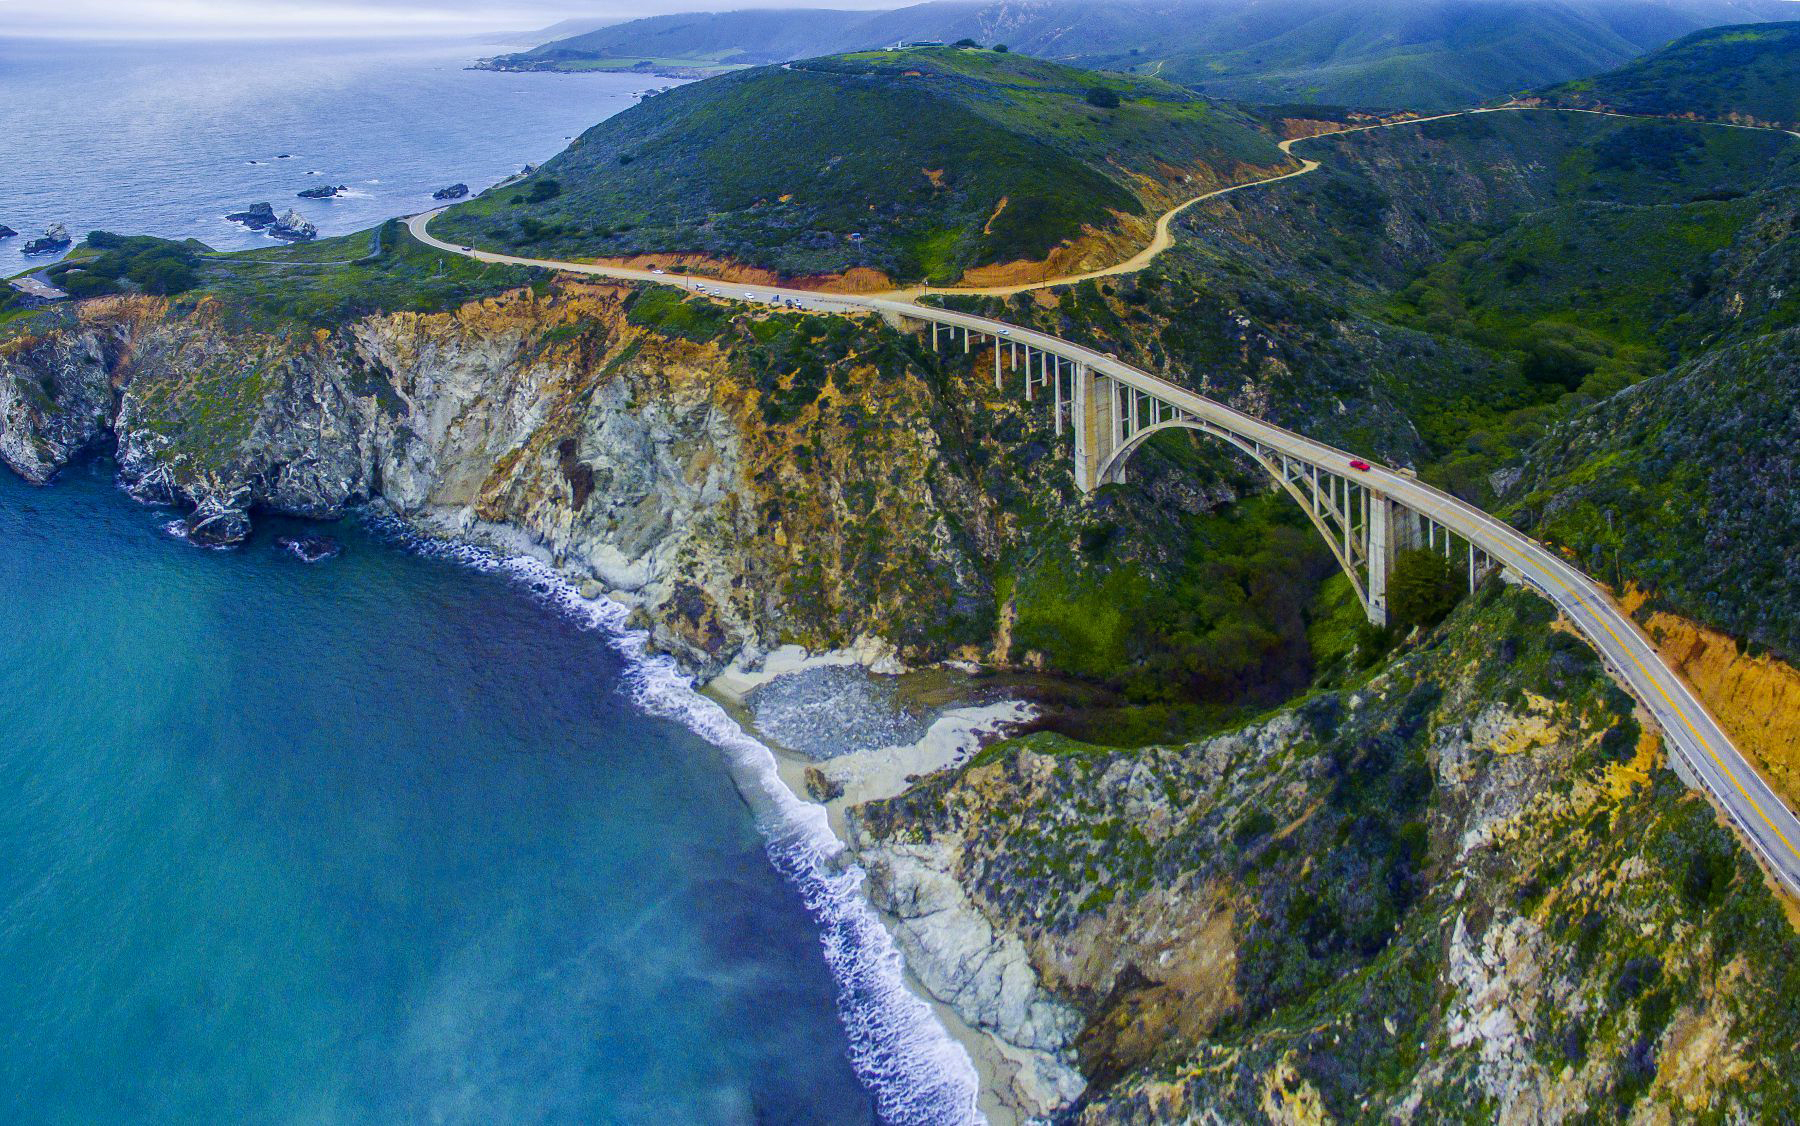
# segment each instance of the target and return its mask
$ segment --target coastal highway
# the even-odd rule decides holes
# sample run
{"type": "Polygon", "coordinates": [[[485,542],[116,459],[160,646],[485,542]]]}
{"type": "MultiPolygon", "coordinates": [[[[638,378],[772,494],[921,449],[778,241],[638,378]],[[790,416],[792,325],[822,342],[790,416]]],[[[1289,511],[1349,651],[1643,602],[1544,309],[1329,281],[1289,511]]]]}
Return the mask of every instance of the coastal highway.
{"type": "MultiPolygon", "coordinates": [[[[1550,599],[1650,715],[1686,778],[1707,794],[1791,894],[1800,895],[1800,821],[1737,747],[1680,676],[1662,658],[1631,617],[1595,583],[1553,551],[1479,509],[1410,476],[1378,466],[1359,474],[1349,465],[1352,455],[1204,398],[1110,356],[1051,336],[986,318],[917,304],[918,290],[876,294],[841,294],[664,274],[649,269],[529,258],[486,252],[444,242],[429,233],[428,224],[442,208],[409,218],[411,235],[429,246],[482,261],[544,268],[615,279],[677,285],[715,297],[825,313],[885,313],[957,328],[1027,345],[1089,366],[1095,372],[1151,393],[1233,433],[1295,457],[1359,476],[1371,487],[1448,528],[1550,599]]],[[[1208,194],[1213,195],[1305,174],[1318,166],[1310,160],[1302,170],[1208,194]]]]}

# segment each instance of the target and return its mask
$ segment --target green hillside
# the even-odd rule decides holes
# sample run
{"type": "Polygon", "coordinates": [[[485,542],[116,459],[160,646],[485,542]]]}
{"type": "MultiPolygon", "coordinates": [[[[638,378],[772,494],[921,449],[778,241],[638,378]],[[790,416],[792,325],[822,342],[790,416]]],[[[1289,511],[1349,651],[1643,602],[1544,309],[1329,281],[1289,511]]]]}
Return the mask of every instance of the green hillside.
{"type": "Polygon", "coordinates": [[[1709,120],[1770,124],[1800,130],[1800,22],[1713,28],[1692,34],[1671,45],[1608,74],[1561,84],[1544,91],[1540,97],[1551,104],[1634,113],[1694,116],[1709,120]]]}
{"type": "Polygon", "coordinates": [[[632,66],[672,73],[784,61],[919,40],[1008,43],[1013,51],[1084,66],[1152,75],[1216,96],[1267,103],[1303,103],[1432,109],[1451,108],[1612,68],[1702,27],[1784,18],[1785,0],[1455,0],[1430,6],[1399,0],[1347,3],[1343,0],[1174,0],[1154,5],[1131,0],[1061,0],[1021,4],[932,2],[886,11],[759,10],[671,15],[628,21],[490,61],[501,69],[570,70],[632,66]]]}
{"type": "Polygon", "coordinates": [[[1090,229],[1142,239],[1148,218],[1175,198],[1292,163],[1246,116],[1155,79],[1089,72],[1007,53],[941,48],[838,56],[726,75],[657,96],[594,127],[528,179],[492,190],[440,218],[437,231],[479,245],[545,256],[613,257],[649,253],[699,253],[796,275],[871,268],[896,279],[953,280],[971,267],[1040,259],[1090,229]]]}

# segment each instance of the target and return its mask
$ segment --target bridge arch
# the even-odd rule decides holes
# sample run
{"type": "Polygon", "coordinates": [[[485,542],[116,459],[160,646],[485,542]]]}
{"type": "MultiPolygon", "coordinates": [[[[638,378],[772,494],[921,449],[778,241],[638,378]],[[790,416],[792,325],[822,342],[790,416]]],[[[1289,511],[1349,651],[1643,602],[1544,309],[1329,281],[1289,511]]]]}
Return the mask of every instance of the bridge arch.
{"type": "MultiPolygon", "coordinates": [[[[1357,550],[1353,513],[1336,528],[1328,522],[1328,515],[1344,516],[1336,505],[1321,506],[1318,497],[1316,475],[1291,475],[1287,466],[1272,461],[1268,452],[1238,435],[1203,419],[1183,416],[1144,426],[1104,459],[1097,475],[1101,484],[1122,484],[1126,481],[1125,468],[1132,455],[1156,434],[1174,430],[1195,431],[1223,441],[1251,459],[1297,502],[1321,536],[1340,567],[1351,582],[1358,598],[1367,611],[1370,607],[1368,586],[1360,568],[1367,563],[1357,550]],[[1309,482],[1313,485],[1310,494],[1300,486],[1309,482]]],[[[1344,510],[1350,507],[1347,491],[1344,510]]]]}
{"type": "Polygon", "coordinates": [[[1086,494],[1102,484],[1123,482],[1128,461],[1147,439],[1165,430],[1188,428],[1222,440],[1255,461],[1304,511],[1349,579],[1369,621],[1381,627],[1388,623],[1387,589],[1390,570],[1400,551],[1423,546],[1452,557],[1458,545],[1468,567],[1470,588],[1492,563],[1467,535],[1456,545],[1449,527],[1379,487],[1367,463],[1356,462],[1350,455],[1277,428],[1078,345],[947,310],[879,306],[882,314],[926,323],[934,350],[960,342],[963,354],[972,354],[977,337],[990,344],[995,389],[1003,389],[1009,370],[1019,382],[1026,402],[1042,402],[1051,410],[1055,434],[1072,436],[1075,483],[1086,494]]]}

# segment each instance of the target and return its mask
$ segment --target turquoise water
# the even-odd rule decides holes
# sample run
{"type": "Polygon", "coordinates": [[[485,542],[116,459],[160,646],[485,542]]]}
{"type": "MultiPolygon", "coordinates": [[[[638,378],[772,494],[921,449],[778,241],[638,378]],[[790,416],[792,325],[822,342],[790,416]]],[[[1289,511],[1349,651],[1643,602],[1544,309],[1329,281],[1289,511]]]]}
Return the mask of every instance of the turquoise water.
{"type": "Polygon", "coordinates": [[[243,551],[203,552],[164,533],[169,513],[131,503],[101,460],[36,490],[0,471],[0,890],[0,1117],[10,1121],[869,1122],[876,1112],[850,1061],[854,1051],[872,1082],[922,1089],[866,1043],[881,1007],[858,1009],[854,973],[845,1011],[863,1046],[851,1046],[821,936],[817,895],[772,868],[766,834],[740,794],[724,749],[634,703],[629,658],[507,576],[396,548],[354,522],[334,527],[345,554],[311,567],[274,548],[275,520],[243,551]]]}

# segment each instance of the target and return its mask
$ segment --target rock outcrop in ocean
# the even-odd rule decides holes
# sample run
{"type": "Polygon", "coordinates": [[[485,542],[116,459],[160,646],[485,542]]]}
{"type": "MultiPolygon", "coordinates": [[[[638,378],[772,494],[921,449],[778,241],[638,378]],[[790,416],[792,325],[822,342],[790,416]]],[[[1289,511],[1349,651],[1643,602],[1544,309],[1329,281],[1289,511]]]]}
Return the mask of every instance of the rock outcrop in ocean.
{"type": "Polygon", "coordinates": [[[470,193],[467,185],[461,182],[439,189],[433,193],[433,199],[445,201],[464,198],[470,193]]]}
{"type": "Polygon", "coordinates": [[[244,211],[229,213],[224,217],[229,221],[241,224],[253,230],[260,230],[276,223],[276,215],[271,204],[266,201],[250,204],[244,211]]]}
{"type": "Polygon", "coordinates": [[[285,241],[296,242],[309,241],[317,237],[317,227],[295,209],[290,209],[268,226],[267,231],[272,236],[285,241]]]}
{"type": "Polygon", "coordinates": [[[43,236],[25,243],[22,248],[23,254],[36,255],[58,253],[72,245],[72,238],[64,225],[60,223],[54,223],[46,228],[43,236]]]}

